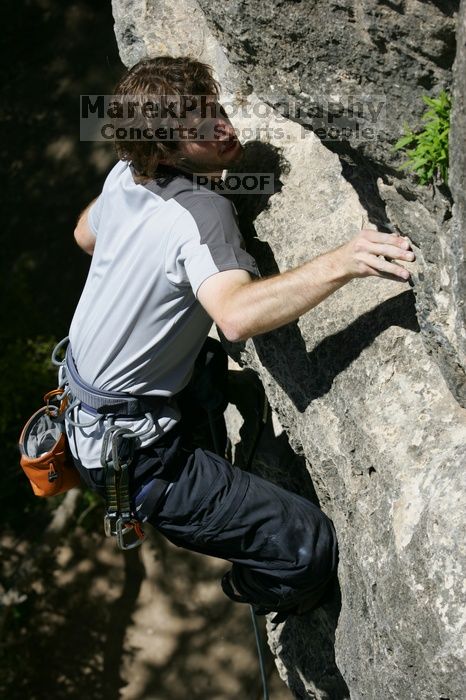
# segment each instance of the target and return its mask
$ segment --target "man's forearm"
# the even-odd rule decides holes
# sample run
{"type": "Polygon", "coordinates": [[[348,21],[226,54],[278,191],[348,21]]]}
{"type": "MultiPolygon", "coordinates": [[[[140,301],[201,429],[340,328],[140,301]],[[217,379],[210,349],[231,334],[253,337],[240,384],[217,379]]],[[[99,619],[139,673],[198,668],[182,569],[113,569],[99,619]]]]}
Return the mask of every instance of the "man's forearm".
{"type": "Polygon", "coordinates": [[[352,279],[347,273],[341,260],[340,247],[321,255],[296,268],[278,275],[252,282],[237,289],[230,300],[229,316],[236,340],[241,340],[273,330],[295,320],[314,307],[339,288],[352,279]]]}

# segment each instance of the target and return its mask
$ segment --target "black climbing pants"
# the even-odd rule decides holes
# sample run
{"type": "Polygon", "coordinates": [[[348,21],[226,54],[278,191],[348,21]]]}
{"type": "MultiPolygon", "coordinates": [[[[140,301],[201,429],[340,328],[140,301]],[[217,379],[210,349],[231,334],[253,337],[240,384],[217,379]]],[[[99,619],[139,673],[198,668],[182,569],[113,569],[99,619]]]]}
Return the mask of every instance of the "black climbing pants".
{"type": "MultiPolygon", "coordinates": [[[[213,451],[193,446],[187,438],[190,420],[189,409],[180,424],[152,446],[137,451],[131,470],[131,491],[140,520],[146,520],[177,546],[230,561],[233,566],[222,582],[224,591],[231,599],[254,604],[259,611],[298,612],[316,607],[331,589],[335,581],[338,555],[335,531],[331,521],[313,502],[236,467],[213,451]]],[[[85,470],[78,465],[87,484],[104,495],[103,470],[85,470]]],[[[215,402],[220,413],[224,408],[221,401],[215,402]]]]}

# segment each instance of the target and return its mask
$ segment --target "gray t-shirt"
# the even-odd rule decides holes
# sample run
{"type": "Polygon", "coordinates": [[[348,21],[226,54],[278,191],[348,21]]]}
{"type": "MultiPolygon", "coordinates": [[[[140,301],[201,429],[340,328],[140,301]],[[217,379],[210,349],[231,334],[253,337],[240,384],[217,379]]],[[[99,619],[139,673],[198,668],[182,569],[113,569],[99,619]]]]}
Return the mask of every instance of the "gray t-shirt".
{"type": "MultiPolygon", "coordinates": [[[[213,322],[195,297],[203,280],[223,270],[244,269],[257,276],[258,270],[254,259],[245,251],[234,208],[230,201],[204,187],[197,187],[190,178],[179,175],[163,186],[152,180],[145,184],[135,184],[131,166],[121,160],[114,167],[106,179],[102,192],[89,211],[88,224],[96,236],[95,248],[87,280],[70,327],[70,342],[78,371],[85,381],[103,390],[168,397],[166,407],[155,415],[156,426],[142,441],[143,446],[149,444],[173,427],[180,417],[175,403],[169,399],[183,389],[189,381],[195,361],[213,322]]],[[[91,428],[75,429],[67,425],[71,449],[88,468],[99,467],[100,438],[106,426],[102,423],[91,428]]],[[[147,420],[133,421],[119,419],[119,423],[135,430],[143,428],[147,420]]],[[[80,410],[75,417],[84,422],[89,422],[89,415],[80,410]]]]}

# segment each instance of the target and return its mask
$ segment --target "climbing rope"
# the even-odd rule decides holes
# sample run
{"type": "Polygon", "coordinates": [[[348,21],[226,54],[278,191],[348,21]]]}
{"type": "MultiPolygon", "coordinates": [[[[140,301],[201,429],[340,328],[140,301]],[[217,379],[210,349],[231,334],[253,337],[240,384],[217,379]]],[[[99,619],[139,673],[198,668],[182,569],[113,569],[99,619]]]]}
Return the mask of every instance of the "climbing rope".
{"type": "Polygon", "coordinates": [[[254,609],[253,605],[249,605],[250,609],[252,621],[255,637],[258,654],[261,677],[263,690],[263,700],[269,700],[269,696],[265,663],[263,643],[258,624],[256,615],[254,609]]]}
{"type": "MultiPolygon", "coordinates": [[[[258,655],[263,692],[263,700],[269,700],[269,695],[266,670],[265,666],[264,649],[262,637],[260,633],[259,627],[255,610],[253,605],[249,605],[258,655]]],[[[266,396],[264,394],[264,404],[261,419],[256,432],[246,466],[248,472],[251,468],[259,443],[261,437],[269,415],[269,408],[266,396]]]]}

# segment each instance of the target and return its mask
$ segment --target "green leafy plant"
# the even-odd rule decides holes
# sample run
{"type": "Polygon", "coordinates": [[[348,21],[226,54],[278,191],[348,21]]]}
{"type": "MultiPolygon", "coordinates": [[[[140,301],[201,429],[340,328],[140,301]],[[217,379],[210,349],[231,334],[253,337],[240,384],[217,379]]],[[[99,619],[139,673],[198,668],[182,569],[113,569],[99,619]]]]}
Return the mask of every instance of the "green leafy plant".
{"type": "Polygon", "coordinates": [[[440,180],[448,184],[448,144],[451,103],[451,96],[443,90],[435,99],[423,95],[423,99],[428,108],[422,116],[425,128],[415,132],[406,124],[404,125],[405,133],[396,143],[392,150],[405,150],[408,157],[401,167],[415,172],[421,184],[427,184],[440,180]]]}

